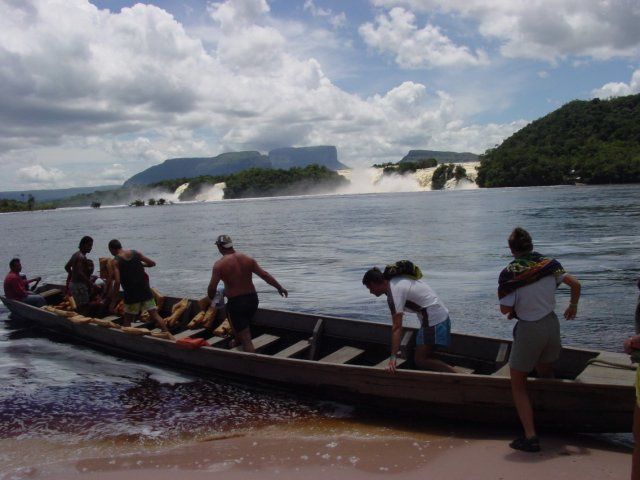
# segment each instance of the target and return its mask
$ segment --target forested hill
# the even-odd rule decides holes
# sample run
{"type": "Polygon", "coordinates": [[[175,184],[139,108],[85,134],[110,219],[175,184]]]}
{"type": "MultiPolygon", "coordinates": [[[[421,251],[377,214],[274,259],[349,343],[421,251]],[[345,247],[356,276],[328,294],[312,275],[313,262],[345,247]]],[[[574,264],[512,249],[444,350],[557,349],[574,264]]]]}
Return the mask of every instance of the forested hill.
{"type": "Polygon", "coordinates": [[[640,94],[607,100],[573,101],[553,112],[533,122],[510,137],[499,146],[482,154],[477,183],[482,187],[525,186],[583,183],[594,184],[640,182],[640,94]]]}

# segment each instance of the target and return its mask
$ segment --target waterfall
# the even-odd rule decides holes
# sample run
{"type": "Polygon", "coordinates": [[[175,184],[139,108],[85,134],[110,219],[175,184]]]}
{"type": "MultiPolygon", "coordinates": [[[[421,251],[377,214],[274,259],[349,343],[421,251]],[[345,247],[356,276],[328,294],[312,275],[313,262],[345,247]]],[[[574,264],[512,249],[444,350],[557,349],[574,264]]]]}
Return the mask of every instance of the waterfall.
{"type": "MultiPolygon", "coordinates": [[[[406,192],[423,191],[431,190],[431,183],[436,167],[420,169],[412,173],[383,175],[383,169],[372,167],[348,170],[338,170],[337,173],[348,179],[350,184],[340,189],[334,193],[343,194],[374,193],[406,192]]],[[[469,189],[478,188],[475,182],[477,175],[478,162],[460,163],[466,170],[467,178],[459,180],[452,179],[446,182],[444,189],[448,190],[455,189],[469,189]]]]}
{"type": "Polygon", "coordinates": [[[223,182],[220,182],[208,187],[203,187],[195,197],[195,200],[200,201],[215,201],[222,200],[224,196],[224,189],[227,185],[223,182]]]}
{"type": "Polygon", "coordinates": [[[174,195],[176,200],[179,200],[180,195],[188,188],[189,184],[190,183],[184,183],[177,188],[173,194],[174,195]]]}

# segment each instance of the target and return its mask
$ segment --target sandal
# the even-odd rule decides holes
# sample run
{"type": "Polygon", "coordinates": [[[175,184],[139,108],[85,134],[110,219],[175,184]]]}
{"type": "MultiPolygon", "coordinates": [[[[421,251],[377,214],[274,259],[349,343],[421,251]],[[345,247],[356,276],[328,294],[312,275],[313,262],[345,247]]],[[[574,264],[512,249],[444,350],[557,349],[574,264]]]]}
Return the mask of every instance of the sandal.
{"type": "Polygon", "coordinates": [[[520,437],[511,442],[509,445],[512,449],[528,452],[538,452],[541,450],[538,437],[536,436],[527,438],[525,437],[520,437]]]}

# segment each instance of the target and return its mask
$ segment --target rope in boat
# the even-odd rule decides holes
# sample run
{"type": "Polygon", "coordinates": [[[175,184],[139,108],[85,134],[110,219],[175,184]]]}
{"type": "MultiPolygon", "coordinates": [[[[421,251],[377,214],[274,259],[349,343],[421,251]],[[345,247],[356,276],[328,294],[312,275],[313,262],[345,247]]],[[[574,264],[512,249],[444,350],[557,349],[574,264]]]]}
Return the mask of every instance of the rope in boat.
{"type": "Polygon", "coordinates": [[[619,369],[630,370],[636,370],[637,366],[635,365],[629,365],[611,361],[600,359],[599,360],[597,357],[589,359],[586,363],[588,365],[600,365],[619,369]]]}

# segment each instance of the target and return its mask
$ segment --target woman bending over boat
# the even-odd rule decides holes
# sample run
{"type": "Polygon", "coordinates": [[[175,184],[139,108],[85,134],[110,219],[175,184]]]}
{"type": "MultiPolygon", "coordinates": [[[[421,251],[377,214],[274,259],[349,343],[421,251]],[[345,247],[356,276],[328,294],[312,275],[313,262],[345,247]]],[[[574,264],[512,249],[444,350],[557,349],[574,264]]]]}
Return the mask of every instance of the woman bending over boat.
{"type": "Polygon", "coordinates": [[[380,269],[374,267],[365,273],[362,282],[369,290],[371,294],[377,296],[386,295],[392,318],[391,351],[387,370],[393,374],[396,370],[396,356],[400,347],[403,331],[402,321],[405,309],[416,314],[421,322],[421,327],[417,335],[414,359],[416,365],[422,369],[452,373],[458,373],[453,367],[438,359],[433,358],[433,353],[436,348],[449,346],[451,341],[449,312],[432,288],[420,279],[401,274],[388,279],[380,269]]]}

